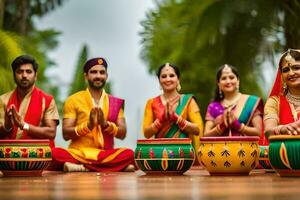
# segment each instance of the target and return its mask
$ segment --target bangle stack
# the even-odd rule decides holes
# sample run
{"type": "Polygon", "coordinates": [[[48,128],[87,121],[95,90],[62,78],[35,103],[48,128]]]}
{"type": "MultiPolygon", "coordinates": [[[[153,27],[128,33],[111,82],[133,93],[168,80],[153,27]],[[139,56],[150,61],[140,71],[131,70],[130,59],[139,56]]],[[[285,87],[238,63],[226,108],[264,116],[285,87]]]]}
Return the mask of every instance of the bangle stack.
{"type": "Polygon", "coordinates": [[[180,116],[179,116],[176,122],[177,125],[179,126],[180,130],[184,130],[185,129],[187,125],[187,121],[180,116]]]}
{"type": "Polygon", "coordinates": [[[115,123],[107,121],[108,126],[104,129],[104,133],[105,132],[112,135],[116,136],[118,131],[118,128],[115,123]]]}
{"type": "Polygon", "coordinates": [[[151,124],[152,129],[156,132],[158,132],[158,129],[159,131],[162,125],[161,122],[157,119],[151,124]]]}
{"type": "Polygon", "coordinates": [[[88,128],[87,123],[88,122],[83,122],[85,123],[80,124],[75,127],[75,134],[78,136],[82,136],[86,135],[92,131],[88,128]]]}

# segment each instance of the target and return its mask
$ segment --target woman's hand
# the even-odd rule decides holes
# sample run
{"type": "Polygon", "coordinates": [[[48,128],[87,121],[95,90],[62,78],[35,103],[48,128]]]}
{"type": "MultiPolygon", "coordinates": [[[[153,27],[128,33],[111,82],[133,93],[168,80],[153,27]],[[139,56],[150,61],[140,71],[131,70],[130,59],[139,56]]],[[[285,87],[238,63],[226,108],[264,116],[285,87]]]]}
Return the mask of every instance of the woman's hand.
{"type": "Polygon", "coordinates": [[[219,128],[223,133],[227,127],[228,128],[227,112],[225,111],[221,116],[220,114],[217,118],[216,116],[215,122],[216,126],[219,126],[219,128]]]}
{"type": "Polygon", "coordinates": [[[239,121],[235,116],[233,112],[232,111],[228,111],[228,119],[229,127],[235,130],[239,131],[241,129],[242,125],[239,121]]]}
{"type": "Polygon", "coordinates": [[[296,135],[300,135],[300,120],[297,121],[289,124],[283,125],[282,125],[279,131],[281,134],[296,135]]]}

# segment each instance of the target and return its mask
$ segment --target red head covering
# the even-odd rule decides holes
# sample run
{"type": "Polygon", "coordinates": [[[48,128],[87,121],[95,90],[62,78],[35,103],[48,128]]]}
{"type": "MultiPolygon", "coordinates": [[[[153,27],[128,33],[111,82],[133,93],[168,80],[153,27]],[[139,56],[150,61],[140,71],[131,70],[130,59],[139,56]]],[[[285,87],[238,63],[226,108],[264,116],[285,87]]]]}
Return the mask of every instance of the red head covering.
{"type": "Polygon", "coordinates": [[[281,94],[284,94],[283,83],[282,77],[281,74],[281,69],[284,62],[288,62],[290,59],[299,60],[300,60],[300,50],[298,49],[289,49],[284,53],[283,53],[279,61],[276,78],[273,85],[271,92],[269,96],[277,96],[281,94]]]}

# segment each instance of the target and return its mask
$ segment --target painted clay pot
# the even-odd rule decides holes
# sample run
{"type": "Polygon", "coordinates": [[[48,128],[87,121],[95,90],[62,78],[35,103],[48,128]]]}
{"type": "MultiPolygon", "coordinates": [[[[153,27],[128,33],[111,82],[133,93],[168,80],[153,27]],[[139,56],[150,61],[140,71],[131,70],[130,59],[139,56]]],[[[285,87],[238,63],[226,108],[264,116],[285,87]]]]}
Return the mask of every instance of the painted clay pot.
{"type": "Polygon", "coordinates": [[[152,173],[169,174],[182,174],[188,170],[193,164],[195,160],[195,154],[194,150],[192,146],[192,141],[187,138],[180,139],[166,138],[160,138],[156,139],[137,140],[137,146],[135,150],[135,161],[141,170],[148,174],[152,173]]]}
{"type": "Polygon", "coordinates": [[[52,159],[51,153],[51,149],[49,145],[49,140],[0,140],[0,169],[4,176],[41,176],[44,169],[48,167],[52,159]]]}
{"type": "Polygon", "coordinates": [[[254,169],[258,163],[259,157],[259,151],[260,151],[258,143],[259,137],[237,136],[233,136],[231,137],[204,137],[200,138],[200,146],[198,152],[198,158],[200,162],[208,171],[212,175],[248,175],[252,169],[254,169]]]}
{"type": "Polygon", "coordinates": [[[274,136],[270,136],[269,141],[270,141],[269,152],[269,156],[270,162],[272,166],[280,176],[300,176],[300,158],[299,160],[300,154],[300,136],[282,135],[276,135],[274,136]]]}

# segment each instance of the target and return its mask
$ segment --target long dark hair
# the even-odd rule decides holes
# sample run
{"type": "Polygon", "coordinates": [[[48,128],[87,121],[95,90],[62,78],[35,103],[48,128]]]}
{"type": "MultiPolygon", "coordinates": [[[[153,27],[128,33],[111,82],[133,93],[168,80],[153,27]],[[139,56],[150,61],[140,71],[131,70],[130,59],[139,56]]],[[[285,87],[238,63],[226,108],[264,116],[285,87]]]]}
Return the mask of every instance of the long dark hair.
{"type": "Polygon", "coordinates": [[[237,76],[237,79],[239,79],[239,74],[237,68],[234,67],[234,66],[227,64],[223,64],[225,65],[220,66],[217,71],[216,78],[216,85],[215,92],[213,100],[216,101],[220,101],[224,99],[224,93],[222,92],[221,91],[222,95],[220,95],[218,84],[218,82],[219,82],[222,75],[223,70],[226,66],[227,67],[231,68],[232,72],[237,76]]]}

